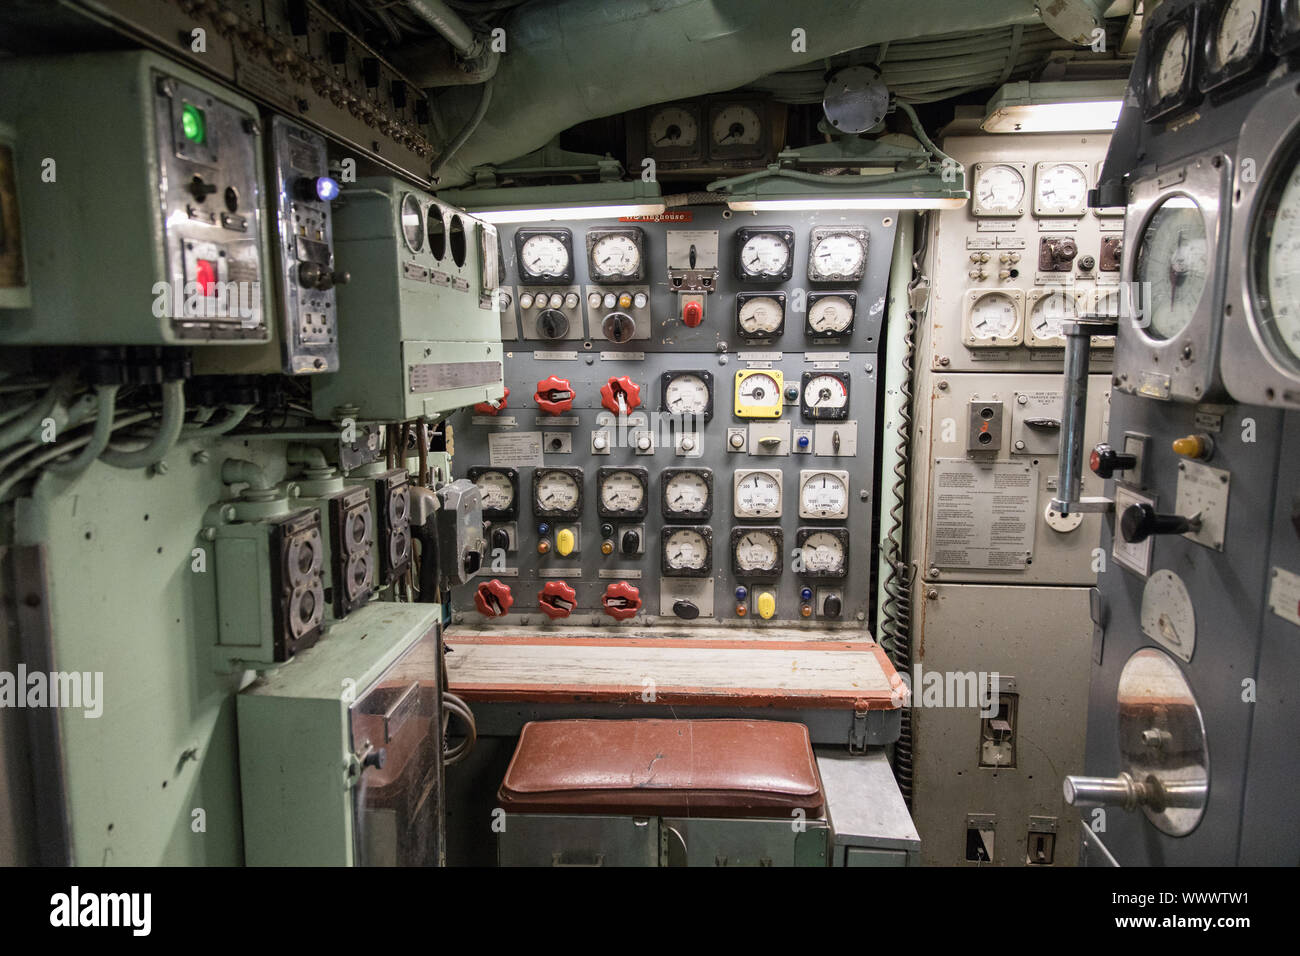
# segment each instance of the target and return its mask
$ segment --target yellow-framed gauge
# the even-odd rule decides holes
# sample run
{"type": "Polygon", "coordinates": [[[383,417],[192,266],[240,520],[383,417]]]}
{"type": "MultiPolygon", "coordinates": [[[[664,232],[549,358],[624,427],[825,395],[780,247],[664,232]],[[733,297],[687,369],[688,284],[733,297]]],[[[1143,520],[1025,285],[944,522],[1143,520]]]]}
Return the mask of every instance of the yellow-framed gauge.
{"type": "Polygon", "coordinates": [[[736,371],[733,409],[735,417],[746,418],[775,419],[780,418],[783,410],[783,372],[775,369],[748,369],[736,371]]]}

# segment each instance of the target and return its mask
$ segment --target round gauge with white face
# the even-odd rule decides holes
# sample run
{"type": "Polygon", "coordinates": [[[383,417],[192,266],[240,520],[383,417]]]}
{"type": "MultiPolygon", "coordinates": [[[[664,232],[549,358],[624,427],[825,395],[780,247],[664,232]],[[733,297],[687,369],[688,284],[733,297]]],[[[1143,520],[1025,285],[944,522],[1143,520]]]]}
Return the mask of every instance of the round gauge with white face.
{"type": "Polygon", "coordinates": [[[651,118],[648,130],[649,145],[652,150],[673,149],[686,149],[696,146],[699,134],[698,123],[694,114],[690,111],[678,106],[669,106],[656,111],[651,118]]]}
{"type": "Polygon", "coordinates": [[[1209,269],[1209,250],[1204,220],[1200,210],[1190,198],[1175,196],[1161,204],[1149,220],[1139,240],[1134,277],[1149,292],[1143,305],[1144,334],[1159,340],[1167,340],[1180,334],[1194,318],[1208,279],[1209,269]]]}
{"type": "Polygon", "coordinates": [[[845,538],[834,532],[827,530],[809,532],[799,547],[799,553],[803,568],[803,573],[815,576],[840,576],[844,574],[847,558],[845,538]]]}
{"type": "Polygon", "coordinates": [[[1019,309],[1015,300],[1010,294],[999,292],[989,292],[978,297],[971,306],[968,319],[968,338],[978,342],[1008,341],[1014,338],[1019,324],[1019,309]]]}
{"type": "Polygon", "coordinates": [[[1246,57],[1250,52],[1259,33],[1265,0],[1230,0],[1220,11],[1210,54],[1210,65],[1213,70],[1219,70],[1246,57]]]}
{"type": "Polygon", "coordinates": [[[711,511],[711,475],[703,469],[669,469],[663,473],[663,512],[665,517],[671,520],[707,517],[711,511]]]}
{"type": "Polygon", "coordinates": [[[1143,632],[1186,662],[1190,660],[1195,649],[1196,629],[1195,607],[1185,583],[1178,575],[1166,568],[1152,572],[1144,587],[1140,615],[1140,621],[1143,632]]]}
{"type": "Polygon", "coordinates": [[[1156,100],[1163,100],[1179,92],[1182,87],[1190,65],[1191,42],[1189,27],[1185,24],[1180,24],[1165,39],[1155,55],[1156,65],[1154,79],[1156,100]]]}
{"type": "Polygon", "coordinates": [[[567,516],[576,514],[581,508],[581,485],[579,476],[571,471],[559,469],[537,469],[534,473],[533,483],[534,511],[538,516],[567,516]]]}
{"type": "Polygon", "coordinates": [[[848,495],[847,472],[839,471],[806,471],[801,474],[799,498],[799,517],[825,519],[846,517],[848,509],[848,495]]]}
{"type": "Polygon", "coordinates": [[[1252,252],[1255,268],[1253,287],[1256,309],[1262,329],[1275,356],[1294,372],[1300,370],[1300,163],[1294,163],[1289,173],[1276,181],[1259,218],[1252,252]]]}
{"type": "Polygon", "coordinates": [[[599,237],[591,247],[590,262],[594,278],[607,278],[639,275],[641,267],[641,253],[636,243],[629,235],[613,234],[599,237]]]}
{"type": "Polygon", "coordinates": [[[738,575],[767,576],[780,574],[782,554],[781,531],[776,528],[740,528],[733,531],[732,539],[733,563],[738,575]]]}
{"type": "Polygon", "coordinates": [[[666,373],[664,378],[663,395],[663,410],[675,415],[708,416],[711,411],[711,383],[702,372],[666,373]]]}
{"type": "Polygon", "coordinates": [[[736,471],[734,482],[734,516],[745,518],[779,517],[781,513],[782,495],[780,472],[772,471],[752,471],[744,472],[736,471]]]}
{"type": "Polygon", "coordinates": [[[814,298],[810,295],[807,316],[808,331],[812,334],[822,336],[832,336],[844,334],[851,329],[854,316],[854,303],[845,295],[826,295],[814,298]]]}
{"type": "Polygon", "coordinates": [[[506,473],[496,470],[485,470],[474,481],[480,492],[481,505],[484,511],[492,511],[503,512],[511,510],[515,503],[516,492],[514,483],[506,473]]]}
{"type": "Polygon", "coordinates": [[[598,472],[597,479],[600,516],[605,517],[615,516],[644,515],[646,508],[648,473],[643,469],[601,468],[598,472]]]}
{"type": "Polygon", "coordinates": [[[862,239],[850,232],[832,232],[814,237],[809,259],[809,279],[815,281],[852,279],[861,277],[866,262],[866,251],[862,239]]]}
{"type": "Polygon", "coordinates": [[[788,244],[781,236],[775,233],[759,233],[748,238],[741,247],[740,261],[746,274],[751,277],[777,277],[785,273],[790,261],[790,252],[788,244]]]}
{"type": "Polygon", "coordinates": [[[977,170],[973,186],[974,212],[978,215],[1018,215],[1022,210],[1026,188],[1025,177],[1018,168],[1009,164],[997,163],[982,166],[977,170]]]}
{"type": "Polygon", "coordinates": [[[1041,297],[1032,306],[1029,322],[1030,331],[1036,339],[1055,339],[1062,338],[1064,334],[1064,322],[1078,319],[1077,302],[1073,296],[1057,290],[1041,297]]]}
{"type": "Polygon", "coordinates": [[[773,418],[779,417],[782,407],[782,381],[773,374],[765,371],[745,371],[737,373],[737,380],[734,413],[739,417],[773,418]]]}
{"type": "Polygon", "coordinates": [[[662,548],[662,565],[665,573],[676,574],[708,573],[710,554],[709,542],[701,529],[691,528],[665,529],[662,548]]]}
{"type": "Polygon", "coordinates": [[[425,233],[424,219],[419,198],[409,193],[404,195],[400,208],[400,216],[403,238],[409,250],[418,253],[423,249],[425,233]]]}
{"type": "Polygon", "coordinates": [[[738,298],[737,322],[740,335],[751,338],[761,338],[779,334],[784,324],[784,298],[773,296],[746,296],[738,298]]]}
{"type": "Polygon", "coordinates": [[[847,412],[849,396],[849,385],[843,374],[826,374],[809,373],[802,384],[801,394],[803,410],[807,417],[818,419],[841,417],[838,413],[847,412]]]}
{"type": "Polygon", "coordinates": [[[1039,215],[1082,215],[1086,208],[1088,185],[1087,175],[1082,167],[1073,163],[1061,162],[1038,164],[1035,182],[1035,212],[1039,215]]]}
{"type": "Polygon", "coordinates": [[[523,271],[530,276],[558,276],[567,274],[571,266],[569,250],[564,243],[556,235],[531,235],[523,241],[520,251],[520,264],[523,271]]]}
{"type": "Polygon", "coordinates": [[[722,147],[751,146],[759,143],[762,133],[762,122],[756,110],[743,104],[733,104],[720,109],[714,114],[711,125],[712,143],[722,147]]]}

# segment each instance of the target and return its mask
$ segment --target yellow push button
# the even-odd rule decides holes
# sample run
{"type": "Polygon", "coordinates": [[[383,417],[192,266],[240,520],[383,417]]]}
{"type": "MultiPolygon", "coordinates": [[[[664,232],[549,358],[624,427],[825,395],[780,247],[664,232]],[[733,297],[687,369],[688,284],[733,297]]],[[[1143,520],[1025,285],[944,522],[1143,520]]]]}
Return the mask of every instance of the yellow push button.
{"type": "Polygon", "coordinates": [[[1209,456],[1212,446],[1207,436],[1192,434],[1172,441],[1172,448],[1175,453],[1182,456],[1195,459],[1203,459],[1209,456]]]}
{"type": "Polygon", "coordinates": [[[556,550],[562,556],[568,556],[573,552],[575,545],[575,537],[573,531],[567,528],[563,528],[558,531],[556,538],[556,550]]]}
{"type": "Polygon", "coordinates": [[[757,594],[757,609],[760,617],[766,620],[772,618],[775,612],[775,597],[772,592],[764,591],[757,594]]]}

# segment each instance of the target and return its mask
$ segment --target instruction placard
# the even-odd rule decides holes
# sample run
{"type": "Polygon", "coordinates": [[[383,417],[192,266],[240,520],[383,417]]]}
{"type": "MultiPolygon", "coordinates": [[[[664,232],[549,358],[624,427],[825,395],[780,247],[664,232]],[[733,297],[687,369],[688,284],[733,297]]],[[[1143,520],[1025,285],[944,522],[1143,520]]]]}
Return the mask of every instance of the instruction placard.
{"type": "Polygon", "coordinates": [[[491,467],[543,467],[543,434],[539,430],[526,432],[494,432],[489,435],[489,459],[491,467]]]}
{"type": "Polygon", "coordinates": [[[1039,486],[1037,467],[1029,463],[1011,462],[980,463],[964,459],[939,459],[934,468],[930,535],[932,564],[939,567],[991,570],[1021,570],[1032,560],[1039,486]]]}

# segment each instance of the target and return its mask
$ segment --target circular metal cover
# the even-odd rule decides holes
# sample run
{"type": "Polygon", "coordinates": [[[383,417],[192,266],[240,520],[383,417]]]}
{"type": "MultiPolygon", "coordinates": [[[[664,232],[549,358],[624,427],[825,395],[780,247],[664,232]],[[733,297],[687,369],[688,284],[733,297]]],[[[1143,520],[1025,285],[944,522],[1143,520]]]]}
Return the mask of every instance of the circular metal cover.
{"type": "Polygon", "coordinates": [[[834,130],[846,133],[860,133],[871,129],[881,122],[887,111],[889,103],[889,92],[880,75],[880,71],[874,67],[862,65],[843,68],[830,77],[823,97],[823,111],[834,130]]]}

